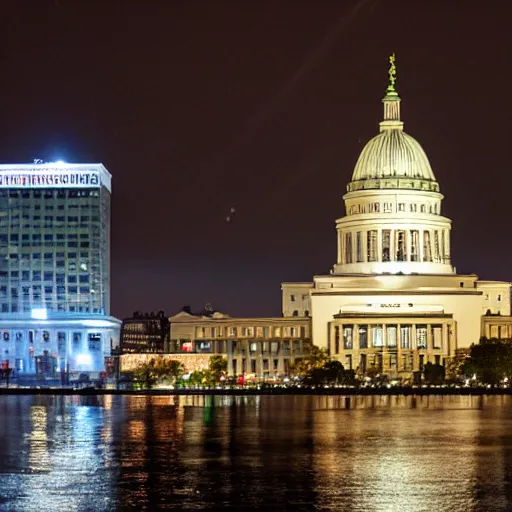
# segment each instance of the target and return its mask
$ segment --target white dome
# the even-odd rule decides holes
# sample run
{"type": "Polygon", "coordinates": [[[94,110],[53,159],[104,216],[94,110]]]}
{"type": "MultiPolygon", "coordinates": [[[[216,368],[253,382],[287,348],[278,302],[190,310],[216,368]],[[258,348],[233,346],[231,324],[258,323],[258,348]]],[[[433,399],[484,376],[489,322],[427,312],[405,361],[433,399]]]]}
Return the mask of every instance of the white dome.
{"type": "Polygon", "coordinates": [[[378,135],[369,141],[361,152],[353,173],[352,181],[387,178],[409,178],[430,181],[436,181],[428,159],[420,144],[412,137],[403,131],[401,125],[387,127],[378,135]]]}
{"type": "Polygon", "coordinates": [[[380,125],[380,133],[368,142],[359,156],[351,180],[347,186],[347,193],[343,195],[346,215],[335,222],[338,235],[338,250],[336,263],[333,269],[333,274],[453,274],[455,270],[451,264],[450,247],[451,220],[441,215],[441,207],[443,198],[426,154],[415,139],[404,132],[400,114],[401,100],[395,88],[396,69],[393,54],[390,58],[389,84],[383,99],[384,115],[380,125]]]}

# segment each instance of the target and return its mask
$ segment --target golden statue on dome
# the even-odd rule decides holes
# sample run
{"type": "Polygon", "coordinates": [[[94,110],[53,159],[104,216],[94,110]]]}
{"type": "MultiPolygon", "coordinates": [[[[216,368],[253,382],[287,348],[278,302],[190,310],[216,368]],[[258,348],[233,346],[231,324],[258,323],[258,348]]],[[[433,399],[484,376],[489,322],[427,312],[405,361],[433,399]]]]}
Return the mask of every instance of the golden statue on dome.
{"type": "Polygon", "coordinates": [[[389,92],[394,91],[395,91],[396,73],[395,57],[395,53],[392,53],[389,57],[389,61],[390,65],[388,73],[389,77],[389,84],[387,89],[389,92]]]}

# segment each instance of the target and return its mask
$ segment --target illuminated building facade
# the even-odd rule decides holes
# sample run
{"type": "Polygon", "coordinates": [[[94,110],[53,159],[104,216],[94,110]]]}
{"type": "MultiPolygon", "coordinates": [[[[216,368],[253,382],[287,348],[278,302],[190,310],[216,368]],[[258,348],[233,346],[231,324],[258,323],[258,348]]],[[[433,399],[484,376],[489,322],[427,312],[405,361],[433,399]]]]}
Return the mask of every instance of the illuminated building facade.
{"type": "Polygon", "coordinates": [[[482,281],[475,275],[458,275],[451,263],[451,220],[442,215],[443,197],[427,156],[418,142],[404,132],[400,112],[400,98],[395,88],[396,69],[393,55],[390,59],[389,84],[383,102],[384,112],[379,134],[367,143],[360,155],[344,196],[345,215],[336,221],[337,239],[337,258],[330,275],[314,276],[311,283],[282,283],[283,315],[312,316],[313,343],[329,350],[332,357],[363,375],[372,366],[391,377],[411,378],[414,372],[420,371],[427,362],[445,364],[458,348],[468,347],[483,335],[502,337],[511,333],[510,282],[482,281]]]}
{"type": "Polygon", "coordinates": [[[35,163],[26,165],[0,165],[0,327],[1,337],[0,360],[14,370],[14,376],[34,375],[50,378],[62,377],[65,372],[98,372],[103,370],[105,357],[110,356],[111,346],[118,343],[120,322],[110,316],[110,216],[111,176],[102,164],[35,163]]]}
{"type": "Polygon", "coordinates": [[[123,320],[121,331],[121,353],[163,353],[168,351],[168,346],[170,331],[169,322],[163,311],[156,313],[148,313],[134,312],[132,317],[123,320]]]}
{"type": "Polygon", "coordinates": [[[233,376],[244,375],[262,379],[280,377],[288,375],[291,362],[309,353],[311,346],[310,319],[297,317],[259,318],[234,318],[206,307],[204,313],[192,314],[189,309],[180,312],[169,319],[171,326],[171,336],[170,349],[172,353],[219,354],[224,355],[228,361],[228,374],[233,376]]]}

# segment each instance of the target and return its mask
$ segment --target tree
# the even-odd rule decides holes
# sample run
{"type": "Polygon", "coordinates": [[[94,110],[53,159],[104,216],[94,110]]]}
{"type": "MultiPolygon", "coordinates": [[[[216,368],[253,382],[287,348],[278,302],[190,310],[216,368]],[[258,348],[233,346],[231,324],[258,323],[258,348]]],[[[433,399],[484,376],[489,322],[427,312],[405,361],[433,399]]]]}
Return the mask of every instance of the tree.
{"type": "Polygon", "coordinates": [[[133,373],[135,380],[144,384],[146,389],[151,389],[155,385],[159,378],[158,373],[155,367],[155,359],[151,359],[150,361],[143,363],[139,364],[133,373]]]}
{"type": "Polygon", "coordinates": [[[445,378],[445,367],[439,364],[434,364],[428,361],[424,368],[424,378],[426,383],[434,385],[439,385],[443,383],[445,378]]]}
{"type": "Polygon", "coordinates": [[[326,383],[333,384],[339,384],[343,382],[345,377],[345,370],[341,362],[334,360],[330,360],[325,363],[323,367],[324,377],[326,383]]]}
{"type": "Polygon", "coordinates": [[[183,375],[185,369],[182,363],[176,360],[161,358],[156,359],[152,357],[148,362],[142,363],[135,369],[134,376],[137,381],[144,383],[146,389],[150,389],[157,383],[165,380],[173,383],[183,375]]]}
{"type": "Polygon", "coordinates": [[[183,364],[177,360],[167,359],[161,359],[162,363],[160,368],[160,372],[161,378],[169,380],[169,376],[172,382],[174,382],[180,378],[185,372],[185,368],[183,364]]]}
{"type": "Polygon", "coordinates": [[[196,370],[190,374],[188,381],[190,385],[197,386],[205,384],[208,378],[208,376],[206,372],[202,370],[196,370]]]}
{"type": "Polygon", "coordinates": [[[512,375],[512,343],[508,340],[488,339],[482,338],[479,344],[475,344],[471,346],[470,355],[470,364],[472,369],[480,382],[494,385],[500,383],[506,376],[509,380],[512,375]]]}
{"type": "Polygon", "coordinates": [[[227,373],[227,363],[228,365],[227,359],[220,355],[214,355],[210,357],[209,364],[209,371],[211,374],[211,378],[216,382],[220,381],[220,379],[223,375],[225,377],[227,373]]]}
{"type": "Polygon", "coordinates": [[[311,374],[313,370],[323,368],[326,363],[330,360],[326,350],[316,346],[312,346],[310,353],[302,358],[297,358],[294,363],[290,367],[290,371],[298,377],[303,378],[311,374]]]}
{"type": "Polygon", "coordinates": [[[355,372],[352,370],[345,370],[341,362],[331,359],[325,350],[317,347],[313,346],[311,352],[306,356],[296,360],[294,364],[290,366],[290,371],[300,378],[305,385],[317,386],[321,385],[346,384],[352,385],[356,383],[355,372]]]}
{"type": "Polygon", "coordinates": [[[454,356],[449,361],[446,366],[446,377],[449,381],[456,382],[470,378],[474,373],[471,362],[470,349],[468,348],[464,348],[462,349],[457,349],[454,356]]]}
{"type": "Polygon", "coordinates": [[[302,379],[302,383],[309,386],[318,386],[326,384],[325,371],[323,368],[312,368],[304,375],[302,379]]]}

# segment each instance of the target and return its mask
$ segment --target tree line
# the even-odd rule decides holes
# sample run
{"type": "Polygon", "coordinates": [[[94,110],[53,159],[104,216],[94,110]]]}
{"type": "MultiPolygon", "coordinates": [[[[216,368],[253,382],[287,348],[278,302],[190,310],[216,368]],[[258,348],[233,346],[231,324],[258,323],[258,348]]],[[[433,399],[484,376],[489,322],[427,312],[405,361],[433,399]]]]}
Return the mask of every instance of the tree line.
{"type": "MultiPolygon", "coordinates": [[[[451,360],[445,366],[428,362],[415,377],[415,382],[431,385],[454,384],[482,384],[499,385],[512,383],[512,340],[487,339],[483,337],[479,342],[466,349],[459,349],[451,360]]],[[[210,358],[208,368],[185,375],[186,371],[183,363],[172,359],[156,358],[139,365],[133,373],[133,381],[148,390],[158,384],[165,384],[187,386],[215,386],[222,382],[235,384],[236,378],[227,376],[227,360],[221,355],[214,355],[210,358]]],[[[341,362],[331,358],[326,350],[313,346],[309,354],[290,363],[289,372],[295,382],[305,386],[360,385],[365,381],[380,384],[388,384],[388,378],[379,371],[377,367],[370,367],[366,370],[363,381],[359,379],[353,369],[345,369],[341,362]]]]}
{"type": "Polygon", "coordinates": [[[152,358],[148,362],[142,363],[132,372],[133,379],[136,384],[146,389],[152,389],[156,384],[178,385],[197,385],[212,386],[220,382],[227,377],[227,361],[222,355],[214,355],[210,358],[208,368],[203,370],[197,370],[188,375],[186,379],[184,379],[186,372],[185,366],[178,360],[159,358],[152,358]]]}
{"type": "Polygon", "coordinates": [[[450,381],[479,384],[487,384],[491,385],[510,384],[512,377],[512,339],[481,338],[479,344],[474,344],[468,349],[462,349],[458,350],[454,358],[448,366],[447,371],[450,381]]]}

